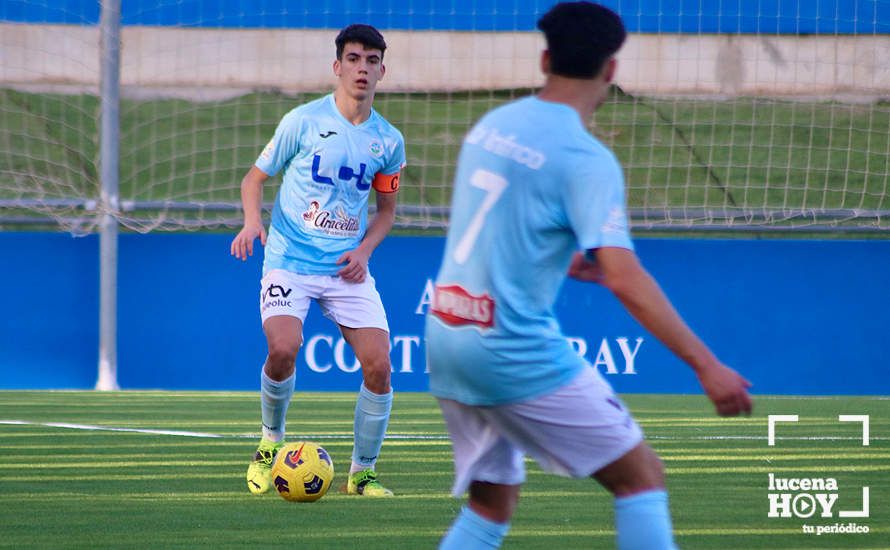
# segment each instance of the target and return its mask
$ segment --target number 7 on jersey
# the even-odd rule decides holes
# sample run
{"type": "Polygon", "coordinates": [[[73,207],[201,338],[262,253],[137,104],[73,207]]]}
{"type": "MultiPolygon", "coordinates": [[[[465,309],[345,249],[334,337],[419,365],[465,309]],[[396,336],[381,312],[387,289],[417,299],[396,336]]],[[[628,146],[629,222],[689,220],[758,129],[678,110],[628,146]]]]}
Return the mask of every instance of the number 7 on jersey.
{"type": "Polygon", "coordinates": [[[455,249],[453,255],[455,262],[460,265],[467,260],[482,228],[487,214],[499,198],[508,184],[507,180],[498,174],[482,169],[478,169],[470,176],[470,185],[486,191],[486,195],[480,207],[473,217],[464,234],[455,249]]]}

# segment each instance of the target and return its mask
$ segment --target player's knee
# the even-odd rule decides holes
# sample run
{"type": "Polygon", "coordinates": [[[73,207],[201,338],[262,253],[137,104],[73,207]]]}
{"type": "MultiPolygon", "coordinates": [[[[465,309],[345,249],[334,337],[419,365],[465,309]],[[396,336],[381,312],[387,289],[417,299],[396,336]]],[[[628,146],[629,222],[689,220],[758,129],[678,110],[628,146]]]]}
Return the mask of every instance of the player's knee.
{"type": "Polygon", "coordinates": [[[594,474],[595,479],[616,496],[626,496],[651,490],[663,489],[665,485],[665,475],[663,463],[660,458],[648,445],[642,444],[621,458],[594,474]]]}
{"type": "Polygon", "coordinates": [[[653,451],[651,451],[649,459],[649,474],[650,484],[655,488],[661,488],[665,486],[665,468],[662,459],[653,451]]]}
{"type": "Polygon", "coordinates": [[[470,504],[475,512],[492,521],[503,523],[510,521],[518,503],[521,488],[517,485],[503,485],[474,481],[470,486],[469,490],[470,504]]]}
{"type": "Polygon", "coordinates": [[[388,357],[384,356],[374,356],[362,361],[363,374],[365,387],[372,392],[378,394],[384,394],[390,392],[391,365],[388,357]]]}
{"type": "Polygon", "coordinates": [[[627,478],[616,493],[630,494],[665,488],[665,474],[663,462],[659,456],[651,449],[647,447],[647,451],[643,456],[635,470],[635,474],[627,478]]]}
{"type": "Polygon", "coordinates": [[[300,346],[300,341],[287,338],[282,338],[278,339],[272,338],[269,342],[267,365],[270,375],[279,371],[290,371],[294,367],[298,350],[300,346]]]}

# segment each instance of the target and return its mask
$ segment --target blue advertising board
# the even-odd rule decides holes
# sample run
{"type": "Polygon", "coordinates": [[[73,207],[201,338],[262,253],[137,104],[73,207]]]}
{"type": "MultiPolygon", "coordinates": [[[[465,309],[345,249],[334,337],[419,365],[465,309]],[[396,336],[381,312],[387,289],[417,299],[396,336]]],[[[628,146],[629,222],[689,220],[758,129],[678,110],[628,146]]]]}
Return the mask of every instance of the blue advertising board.
{"type": "MultiPolygon", "coordinates": [[[[725,362],[743,372],[760,394],[890,394],[890,241],[679,240],[638,239],[637,252],[685,318],[725,362]]],[[[230,235],[184,234],[121,235],[118,298],[119,383],[125,389],[256,390],[266,350],[258,311],[261,252],[244,263],[229,257],[230,235]]],[[[0,233],[0,298],[5,308],[0,320],[0,389],[91,388],[95,384],[98,352],[98,237],[73,238],[64,234],[0,233]]],[[[632,319],[605,288],[570,280],[563,287],[556,308],[563,330],[574,347],[622,393],[696,393],[700,391],[691,371],[632,319]]],[[[426,391],[427,383],[423,323],[444,240],[436,237],[388,237],[375,252],[370,265],[388,313],[391,330],[393,381],[396,391],[426,391]]],[[[298,390],[356,390],[361,382],[360,367],[335,326],[312,307],[304,329],[304,343],[297,360],[298,390]]]]}
{"type": "MultiPolygon", "coordinates": [[[[382,29],[460,31],[533,31],[537,20],[556,0],[403,0],[371,3],[355,0],[328,0],[292,6],[281,0],[228,0],[217,2],[194,0],[163,2],[155,0],[129,0],[121,3],[121,17],[124,25],[220,28],[339,28],[354,22],[366,22],[382,29]]],[[[601,0],[601,4],[608,6],[620,14],[630,32],[650,33],[809,34],[885,34],[890,32],[890,4],[884,0],[706,0],[601,0]]],[[[98,24],[100,3],[93,0],[47,0],[40,2],[6,0],[0,4],[0,20],[23,23],[93,25],[98,24]]]]}

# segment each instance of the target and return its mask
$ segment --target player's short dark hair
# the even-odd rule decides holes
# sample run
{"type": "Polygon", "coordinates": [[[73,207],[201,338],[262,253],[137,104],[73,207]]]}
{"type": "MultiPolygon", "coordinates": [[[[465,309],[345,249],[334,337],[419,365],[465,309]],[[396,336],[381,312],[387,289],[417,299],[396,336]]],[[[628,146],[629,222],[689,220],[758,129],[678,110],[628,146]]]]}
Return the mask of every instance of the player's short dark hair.
{"type": "Polygon", "coordinates": [[[593,78],[601,71],[606,61],[619,50],[626,38],[626,30],[619,16],[609,8],[586,1],[558,3],[539,19],[537,26],[545,35],[551,63],[550,72],[555,75],[573,78],[593,78]]]}
{"type": "Polygon", "coordinates": [[[366,49],[379,49],[381,52],[381,60],[386,49],[386,44],[382,35],[377,29],[372,26],[365,24],[351,24],[341,30],[335,40],[336,50],[336,59],[341,60],[345,44],[352,42],[361,44],[366,49]]]}

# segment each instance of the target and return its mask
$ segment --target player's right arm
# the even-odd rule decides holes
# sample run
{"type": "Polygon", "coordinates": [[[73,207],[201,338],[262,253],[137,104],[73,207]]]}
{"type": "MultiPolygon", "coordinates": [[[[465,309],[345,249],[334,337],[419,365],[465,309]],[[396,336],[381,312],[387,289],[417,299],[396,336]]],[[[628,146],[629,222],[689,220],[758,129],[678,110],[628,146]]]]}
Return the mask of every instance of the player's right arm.
{"type": "Polygon", "coordinates": [[[241,182],[241,197],[244,216],[244,225],[232,242],[230,252],[236,259],[246,260],[248,256],[253,254],[253,244],[255,239],[259,237],[261,244],[265,246],[267,236],[262,219],[263,184],[269,176],[256,166],[252,166],[241,182]]]}
{"type": "Polygon", "coordinates": [[[300,108],[291,111],[282,118],[277,127],[274,135],[241,182],[241,196],[244,215],[244,226],[234,239],[231,246],[231,254],[240,260],[246,260],[248,255],[253,255],[253,241],[259,236],[262,245],[265,246],[267,234],[262,222],[263,183],[270,177],[275,175],[284,167],[285,163],[295,155],[299,147],[299,137],[301,133],[301,125],[300,108]]]}
{"type": "MultiPolygon", "coordinates": [[[[747,390],[752,385],[734,370],[722,364],[707,346],[685,323],[655,280],[641,264],[633,250],[617,247],[602,247],[588,251],[588,256],[595,258],[595,277],[587,280],[600,283],[611,291],[637,321],[694,370],[705,392],[721,416],[734,416],[742,413],[751,414],[752,402],[747,390]]],[[[590,262],[585,257],[579,261],[590,262]]]]}

